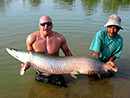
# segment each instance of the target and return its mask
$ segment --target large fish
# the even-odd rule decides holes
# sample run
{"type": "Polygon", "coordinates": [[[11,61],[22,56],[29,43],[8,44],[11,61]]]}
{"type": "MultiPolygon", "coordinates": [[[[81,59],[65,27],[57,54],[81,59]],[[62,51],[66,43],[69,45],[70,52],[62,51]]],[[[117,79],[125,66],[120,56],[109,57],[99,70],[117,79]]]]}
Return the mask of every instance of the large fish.
{"type": "MultiPolygon", "coordinates": [[[[117,67],[113,64],[115,63],[110,62],[106,63],[106,64],[97,60],[92,59],[83,57],[60,57],[50,56],[43,54],[38,53],[30,51],[21,51],[16,49],[10,48],[6,48],[7,52],[12,56],[20,61],[24,63],[29,62],[30,66],[31,66],[37,71],[43,72],[51,74],[71,74],[74,78],[75,76],[73,75],[80,74],[86,74],[90,71],[92,71],[96,73],[104,73],[108,71],[109,70],[113,70],[111,71],[117,72],[117,67]]],[[[24,73],[25,67],[22,67],[20,73],[22,76],[24,73]]]]}

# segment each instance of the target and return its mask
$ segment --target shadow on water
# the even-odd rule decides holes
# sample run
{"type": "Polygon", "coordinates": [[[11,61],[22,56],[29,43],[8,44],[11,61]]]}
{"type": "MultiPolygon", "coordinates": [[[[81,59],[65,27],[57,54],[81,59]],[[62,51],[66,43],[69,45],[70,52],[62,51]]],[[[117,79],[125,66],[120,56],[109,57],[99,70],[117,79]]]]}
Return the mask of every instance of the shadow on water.
{"type": "Polygon", "coordinates": [[[72,90],[73,88],[73,92],[83,98],[91,98],[89,97],[93,98],[97,98],[95,97],[100,96],[100,98],[107,98],[107,97],[109,98],[113,96],[113,92],[114,88],[113,90],[113,85],[110,83],[108,77],[107,79],[95,81],[91,81],[87,79],[80,79],[74,83],[70,86],[71,88],[72,90]]]}
{"type": "MultiPolygon", "coordinates": [[[[56,98],[81,98],[79,97],[85,98],[89,98],[91,95],[91,98],[96,98],[96,96],[100,96],[100,98],[111,98],[113,95],[113,85],[109,82],[109,78],[103,79],[105,80],[100,80],[96,81],[88,79],[89,78],[81,75],[77,80],[70,80],[68,81],[72,81],[68,83],[68,87],[66,88],[56,86],[51,84],[39,82],[35,81],[32,85],[28,86],[27,86],[27,90],[25,96],[27,98],[33,98],[31,97],[40,98],[53,98],[51,97],[56,98]]],[[[69,80],[70,78],[67,75],[66,80],[67,78],[67,76],[69,80]]],[[[28,85],[28,83],[24,84],[27,85],[28,85]]]]}

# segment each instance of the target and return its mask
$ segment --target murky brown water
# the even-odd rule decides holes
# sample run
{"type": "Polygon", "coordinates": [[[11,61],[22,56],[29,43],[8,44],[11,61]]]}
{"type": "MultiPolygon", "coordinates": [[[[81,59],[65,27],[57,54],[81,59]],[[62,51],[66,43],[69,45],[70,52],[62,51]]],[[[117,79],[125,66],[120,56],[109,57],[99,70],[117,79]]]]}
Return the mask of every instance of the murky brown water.
{"type": "Polygon", "coordinates": [[[130,65],[129,67],[130,61],[130,51],[129,53],[130,43],[129,45],[130,40],[129,35],[130,37],[130,1],[128,0],[0,0],[0,98],[60,98],[130,98],[130,65]],[[109,16],[114,13],[118,14],[122,19],[122,25],[124,29],[120,33],[124,39],[124,49],[120,59],[116,61],[117,67],[118,65],[119,70],[114,77],[96,81],[84,76],[80,76],[78,80],[74,80],[69,76],[65,76],[65,78],[68,82],[68,88],[60,88],[56,86],[50,84],[38,82],[34,80],[34,71],[31,67],[23,77],[19,75],[20,66],[20,62],[14,59],[5,52],[5,47],[12,47],[20,49],[26,49],[25,43],[25,39],[27,35],[37,30],[38,30],[38,26],[39,18],[43,15],[47,15],[51,16],[53,20],[54,26],[53,30],[63,34],[66,38],[69,46],[74,56],[84,56],[88,55],[89,47],[91,41],[94,35],[98,30],[105,29],[103,25],[105,24],[109,16]]]}

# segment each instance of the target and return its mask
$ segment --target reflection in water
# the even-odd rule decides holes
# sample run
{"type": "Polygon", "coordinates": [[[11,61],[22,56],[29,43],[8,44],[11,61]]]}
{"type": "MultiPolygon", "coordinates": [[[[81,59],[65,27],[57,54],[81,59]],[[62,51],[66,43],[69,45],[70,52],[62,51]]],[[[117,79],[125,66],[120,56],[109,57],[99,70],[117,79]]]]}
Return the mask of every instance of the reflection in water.
{"type": "Polygon", "coordinates": [[[83,78],[76,80],[69,84],[70,85],[66,88],[62,88],[49,84],[44,83],[36,82],[32,85],[26,84],[28,88],[27,87],[28,91],[27,89],[25,97],[26,96],[28,98],[90,98],[91,95],[91,98],[99,98],[97,97],[104,98],[113,98],[114,96],[114,90],[113,85],[115,85],[110,83],[110,79],[106,79],[98,81],[91,81],[86,78],[87,79],[81,79],[83,78]]]}
{"type": "Polygon", "coordinates": [[[43,1],[44,3],[44,0],[40,1],[42,0],[23,0],[23,4],[26,4],[27,1],[32,7],[38,7],[43,1]]]}
{"type": "Polygon", "coordinates": [[[113,84],[111,84],[109,79],[103,79],[105,80],[97,81],[90,81],[88,82],[89,88],[88,87],[89,91],[85,96],[84,94],[83,98],[89,98],[91,96],[92,98],[96,98],[94,97],[97,96],[97,98],[101,97],[99,98],[115,98],[114,95],[114,91],[113,84]]]}
{"type": "Polygon", "coordinates": [[[0,0],[0,12],[6,11],[5,10],[5,1],[4,0],[0,0]]]}
{"type": "Polygon", "coordinates": [[[103,4],[103,7],[104,13],[117,13],[121,5],[122,8],[127,7],[129,6],[126,6],[130,4],[130,0],[102,0],[103,4]]]}
{"type": "Polygon", "coordinates": [[[73,5],[75,1],[76,0],[53,0],[54,2],[55,3],[59,5],[56,7],[60,7],[62,9],[67,9],[72,10],[73,5]]]}
{"type": "Polygon", "coordinates": [[[26,92],[26,97],[29,98],[79,98],[79,96],[71,91],[70,89],[66,88],[59,88],[59,87],[44,83],[43,82],[40,86],[40,84],[36,85],[34,85],[28,89],[27,94],[26,92]]]}
{"type": "Polygon", "coordinates": [[[73,2],[76,0],[52,0],[56,3],[60,3],[58,4],[62,5],[66,4],[65,5],[67,4],[68,5],[73,5],[73,2]]]}
{"type": "MultiPolygon", "coordinates": [[[[98,4],[102,3],[102,6],[104,13],[117,13],[120,7],[122,8],[126,8],[129,7],[130,3],[130,0],[81,0],[84,10],[87,12],[87,15],[92,15],[96,9],[95,9],[98,5],[98,4]]],[[[77,0],[52,0],[54,4],[55,3],[59,5],[55,7],[60,7],[61,9],[65,9],[72,10],[72,9],[74,5],[77,0]]],[[[18,0],[0,0],[0,12],[6,11],[4,10],[12,3],[18,2],[18,0]]],[[[23,0],[23,3],[27,2],[30,3],[31,6],[34,7],[38,6],[46,0],[23,0]]]]}
{"type": "Polygon", "coordinates": [[[2,12],[6,11],[6,8],[8,8],[10,4],[16,2],[18,0],[0,0],[0,12],[2,12]]]}
{"type": "Polygon", "coordinates": [[[82,2],[82,6],[83,4],[84,9],[87,13],[88,16],[89,14],[89,16],[93,14],[95,9],[100,1],[101,0],[81,0],[82,2]]]}
{"type": "Polygon", "coordinates": [[[114,89],[113,84],[111,84],[110,79],[107,78],[103,80],[97,80],[99,81],[94,80],[96,81],[90,79],[87,77],[80,77],[78,80],[74,81],[69,85],[70,89],[70,91],[68,92],[73,93],[77,95],[81,98],[99,98],[97,97],[104,98],[113,98],[114,94],[113,95],[114,89]]]}
{"type": "Polygon", "coordinates": [[[41,0],[29,0],[29,3],[33,6],[39,6],[41,2],[41,0]]]}
{"type": "Polygon", "coordinates": [[[117,72],[119,72],[117,77],[119,78],[130,79],[130,68],[128,62],[129,62],[128,58],[123,59],[122,57],[122,60],[121,60],[117,62],[116,61],[116,66],[117,64],[119,69],[121,69],[117,72]],[[124,72],[124,70],[125,70],[125,71],[124,72]]]}

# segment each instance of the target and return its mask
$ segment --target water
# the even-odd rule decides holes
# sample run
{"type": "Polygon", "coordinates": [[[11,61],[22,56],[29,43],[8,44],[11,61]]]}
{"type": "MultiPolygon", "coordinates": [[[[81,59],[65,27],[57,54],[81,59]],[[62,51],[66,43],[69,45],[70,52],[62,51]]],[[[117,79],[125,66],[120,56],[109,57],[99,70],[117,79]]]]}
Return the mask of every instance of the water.
{"type": "MultiPolygon", "coordinates": [[[[130,65],[129,67],[130,61],[130,54],[129,50],[130,46],[129,42],[130,42],[129,34],[130,28],[130,1],[128,0],[0,0],[0,60],[0,98],[60,98],[118,98],[130,98],[130,65]],[[53,20],[54,25],[53,30],[63,34],[66,38],[68,45],[72,52],[76,56],[87,56],[89,52],[89,46],[92,39],[94,35],[98,30],[105,29],[103,25],[105,24],[109,16],[114,13],[118,14],[121,17],[124,30],[121,30],[120,33],[124,39],[124,47],[123,52],[120,59],[116,61],[117,67],[118,65],[119,70],[114,77],[96,81],[84,76],[80,76],[78,80],[74,80],[69,76],[65,76],[65,78],[68,82],[68,88],[61,88],[50,84],[38,82],[34,80],[34,70],[31,68],[26,72],[24,76],[19,75],[20,66],[20,62],[14,59],[5,52],[5,47],[11,47],[26,50],[25,40],[28,34],[38,30],[38,26],[39,18],[43,15],[49,15],[53,20]]],[[[63,55],[62,51],[60,55],[63,55]]]]}

